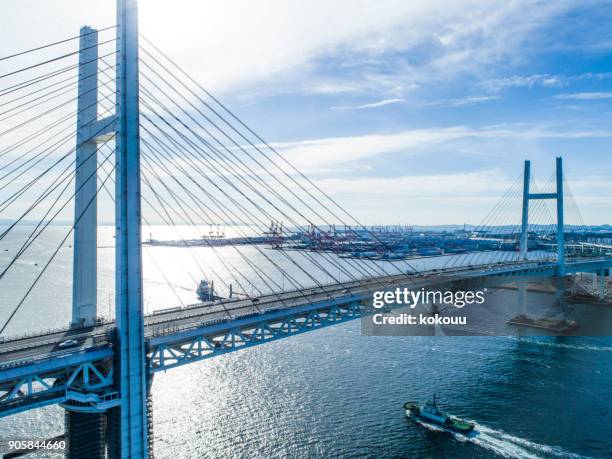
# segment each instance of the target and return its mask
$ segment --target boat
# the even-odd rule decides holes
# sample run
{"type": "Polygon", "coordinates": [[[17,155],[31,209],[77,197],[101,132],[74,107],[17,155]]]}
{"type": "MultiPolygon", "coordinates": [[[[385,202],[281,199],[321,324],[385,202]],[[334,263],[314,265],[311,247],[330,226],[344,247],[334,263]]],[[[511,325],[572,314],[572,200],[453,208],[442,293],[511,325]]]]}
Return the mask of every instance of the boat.
{"type": "Polygon", "coordinates": [[[209,284],[207,280],[201,280],[196,290],[196,293],[199,300],[204,302],[215,301],[214,288],[214,280],[209,284]]]}
{"type": "Polygon", "coordinates": [[[453,432],[464,434],[468,434],[473,431],[475,424],[455,417],[450,416],[440,410],[436,401],[435,393],[432,401],[428,401],[424,406],[420,406],[417,402],[409,401],[403,404],[407,417],[414,420],[434,425],[453,432]]]}

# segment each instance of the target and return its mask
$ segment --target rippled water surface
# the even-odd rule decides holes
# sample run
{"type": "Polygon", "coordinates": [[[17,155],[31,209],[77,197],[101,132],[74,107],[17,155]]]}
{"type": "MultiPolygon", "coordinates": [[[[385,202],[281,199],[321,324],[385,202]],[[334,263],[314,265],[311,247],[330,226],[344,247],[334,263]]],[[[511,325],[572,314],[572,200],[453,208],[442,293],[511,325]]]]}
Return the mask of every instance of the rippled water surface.
{"type": "Polygon", "coordinates": [[[408,457],[604,457],[612,452],[610,383],[612,379],[612,340],[608,338],[538,339],[459,337],[360,337],[358,322],[354,322],[263,346],[157,376],[155,383],[156,449],[164,458],[178,452],[184,457],[254,456],[273,457],[333,456],[408,457]],[[468,440],[405,420],[401,406],[405,400],[427,400],[435,390],[447,412],[476,421],[479,434],[468,440]]]}
{"type": "MultiPolygon", "coordinates": [[[[241,457],[528,457],[612,457],[612,338],[362,337],[358,320],[271,343],[156,374],[153,386],[156,458],[241,457]],[[445,411],[475,421],[478,433],[470,439],[438,431],[435,427],[420,425],[406,419],[401,405],[408,400],[424,401],[436,392],[445,411]]],[[[62,262],[20,314],[13,332],[64,324],[69,318],[69,294],[64,291],[71,274],[68,248],[62,262]],[[37,304],[47,305],[38,315],[37,304]]],[[[63,431],[63,411],[56,406],[0,420],[0,431],[6,436],[55,435],[63,431]]],[[[109,302],[112,258],[101,249],[100,298],[109,302]]],[[[149,293],[149,302],[158,301],[166,284],[150,270],[147,285],[159,294],[149,293]]],[[[4,314],[20,289],[0,291],[0,312],[4,314]]],[[[184,287],[185,302],[193,295],[192,282],[177,273],[171,281],[184,287]]],[[[19,266],[27,274],[33,263],[50,250],[43,246],[19,266]]],[[[168,302],[173,298],[171,293],[162,293],[168,302]]]]}

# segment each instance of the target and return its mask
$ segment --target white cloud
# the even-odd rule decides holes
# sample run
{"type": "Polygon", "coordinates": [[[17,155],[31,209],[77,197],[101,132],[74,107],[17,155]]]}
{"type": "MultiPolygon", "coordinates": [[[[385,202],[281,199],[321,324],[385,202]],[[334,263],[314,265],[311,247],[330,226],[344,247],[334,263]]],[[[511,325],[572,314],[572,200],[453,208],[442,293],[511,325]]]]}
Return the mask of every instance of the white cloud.
{"type": "Polygon", "coordinates": [[[477,104],[494,100],[501,99],[497,96],[473,96],[471,97],[467,97],[459,99],[449,100],[449,106],[455,107],[466,106],[477,104]]]}
{"type": "MultiPolygon", "coordinates": [[[[318,184],[337,199],[351,213],[364,221],[371,221],[372,215],[376,215],[377,221],[388,224],[407,223],[419,224],[480,223],[489,211],[513,184],[501,169],[483,169],[478,171],[459,173],[416,175],[406,175],[386,178],[382,177],[350,179],[329,179],[319,180],[318,184]]],[[[584,176],[577,179],[573,177],[569,182],[576,202],[584,219],[587,224],[597,224],[609,222],[612,215],[609,204],[612,197],[608,178],[604,176],[584,176]]],[[[520,220],[520,199],[514,207],[506,207],[505,216],[514,215],[513,221],[516,225],[520,220]]],[[[569,214],[568,223],[577,223],[577,215],[569,214]]]]}
{"type": "Polygon", "coordinates": [[[532,126],[512,124],[477,128],[462,126],[409,130],[394,133],[374,134],[354,136],[325,138],[272,144],[277,150],[295,164],[300,170],[315,171],[331,168],[337,165],[389,153],[400,152],[406,154],[416,154],[425,151],[432,151],[435,147],[449,142],[469,139],[481,141],[492,140],[515,140],[536,141],[542,139],[612,138],[612,130],[571,130],[546,126],[532,126]]]}
{"type": "Polygon", "coordinates": [[[361,190],[381,199],[385,198],[394,194],[400,189],[403,197],[426,199],[438,197],[454,197],[477,196],[487,192],[504,192],[511,184],[499,170],[484,170],[476,172],[445,174],[413,175],[387,178],[380,177],[352,179],[326,179],[319,182],[328,190],[333,191],[337,195],[344,193],[349,194],[351,190],[361,190]]]}
{"type": "Polygon", "coordinates": [[[464,223],[467,215],[469,219],[468,223],[477,224],[508,188],[511,184],[500,171],[491,169],[468,173],[417,175],[407,175],[389,178],[331,179],[319,181],[319,185],[341,202],[350,213],[365,221],[371,221],[371,216],[376,215],[379,222],[390,224],[404,223],[421,224],[435,224],[464,223]]]}
{"type": "Polygon", "coordinates": [[[612,98],[612,92],[581,92],[579,93],[565,93],[554,96],[555,99],[570,100],[595,100],[608,99],[612,98]]]}
{"type": "Polygon", "coordinates": [[[494,100],[498,100],[501,98],[498,96],[469,96],[461,98],[453,99],[449,99],[425,103],[420,105],[429,106],[437,106],[458,107],[469,106],[487,102],[494,100]]]}
{"type": "Polygon", "coordinates": [[[361,90],[361,86],[357,83],[348,81],[323,81],[316,84],[305,87],[305,92],[309,93],[318,94],[337,94],[357,92],[361,90]]]}
{"type": "Polygon", "coordinates": [[[329,107],[333,110],[350,110],[361,109],[376,108],[393,104],[403,103],[407,100],[403,99],[394,98],[396,99],[387,99],[376,102],[361,105],[351,106],[335,106],[329,107]]]}
{"type": "Polygon", "coordinates": [[[227,91],[256,83],[266,84],[278,91],[312,88],[319,76],[330,73],[327,65],[330,58],[343,69],[351,68],[347,75],[330,72],[339,78],[314,86],[322,92],[358,90],[374,85],[388,94],[392,91],[463,72],[474,74],[489,71],[488,64],[499,61],[509,62],[518,59],[521,54],[515,52],[529,35],[556,14],[568,8],[564,3],[534,2],[526,0],[516,2],[463,0],[449,3],[441,0],[423,2],[348,0],[325,1],[315,0],[309,2],[274,0],[264,2],[238,1],[231,2],[186,0],[174,2],[171,9],[162,0],[151,0],[140,5],[142,31],[171,55],[200,81],[217,91],[227,91]],[[406,52],[406,58],[395,55],[393,68],[385,68],[390,59],[376,59],[385,53],[406,52]],[[528,7],[529,19],[524,17],[528,7]]]}
{"type": "Polygon", "coordinates": [[[465,135],[464,128],[444,128],[438,129],[411,130],[392,134],[372,134],[361,136],[326,138],[294,142],[278,143],[272,145],[297,165],[298,169],[315,169],[328,167],[346,162],[395,151],[410,150],[414,151],[421,147],[445,140],[461,137],[465,135]]]}
{"type": "Polygon", "coordinates": [[[515,75],[507,77],[487,80],[481,84],[487,89],[493,91],[499,91],[510,88],[517,87],[525,87],[530,88],[535,86],[552,88],[555,87],[562,87],[572,83],[587,80],[595,80],[600,81],[612,78],[612,72],[588,72],[575,75],[550,74],[515,75]]]}
{"type": "MultiPolygon", "coordinates": [[[[448,2],[441,0],[410,2],[399,0],[343,0],[327,1],[271,0],[255,2],[247,0],[225,1],[176,0],[170,9],[166,1],[151,0],[139,3],[140,31],[156,43],[200,82],[215,92],[261,94],[295,91],[327,94],[364,92],[382,95],[385,99],[405,97],[405,92],[416,85],[428,85],[461,74],[474,78],[491,73],[495,62],[506,66],[523,59],[534,33],[558,14],[571,8],[570,3],[521,0],[515,2],[466,0],[448,2]]],[[[4,5],[1,24],[5,33],[11,40],[0,43],[0,56],[39,45],[51,39],[74,35],[83,23],[102,28],[114,23],[114,6],[105,2],[52,0],[41,2],[25,0],[4,5]],[[48,17],[54,17],[53,37],[48,34],[48,17]],[[25,25],[32,33],[21,33],[25,25]]]]}
{"type": "Polygon", "coordinates": [[[509,88],[516,87],[528,87],[539,86],[550,87],[563,86],[567,84],[567,77],[561,75],[541,74],[535,74],[523,76],[515,75],[509,77],[487,80],[484,84],[487,88],[494,91],[498,91],[509,88]]]}

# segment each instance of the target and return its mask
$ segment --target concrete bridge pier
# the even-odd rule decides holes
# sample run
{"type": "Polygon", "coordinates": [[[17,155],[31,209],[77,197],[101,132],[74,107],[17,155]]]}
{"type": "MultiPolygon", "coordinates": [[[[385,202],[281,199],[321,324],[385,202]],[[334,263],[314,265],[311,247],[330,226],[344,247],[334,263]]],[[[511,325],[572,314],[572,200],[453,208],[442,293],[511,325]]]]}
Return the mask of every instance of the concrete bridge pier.
{"type": "Polygon", "coordinates": [[[526,304],[527,300],[527,289],[528,283],[523,279],[519,279],[518,284],[518,302],[519,310],[523,313],[527,312],[526,304]]]}
{"type": "Polygon", "coordinates": [[[606,277],[606,273],[605,269],[602,269],[595,273],[595,277],[599,277],[599,285],[598,296],[601,300],[605,299],[607,293],[606,290],[607,284],[606,277]]]}
{"type": "Polygon", "coordinates": [[[555,288],[555,304],[559,306],[565,315],[569,314],[573,310],[573,306],[567,302],[567,298],[565,294],[566,290],[565,276],[555,276],[552,280],[553,284],[555,288]]]}
{"type": "Polygon", "coordinates": [[[104,459],[106,456],[106,441],[105,437],[106,427],[106,417],[104,412],[85,412],[67,409],[65,412],[65,436],[68,446],[66,457],[70,459],[79,459],[83,458],[92,459],[104,459]]]}
{"type": "Polygon", "coordinates": [[[148,455],[149,459],[154,459],[154,435],[153,412],[153,404],[152,389],[153,377],[151,374],[147,379],[147,394],[146,403],[147,429],[148,451],[148,455]]]}
{"type": "Polygon", "coordinates": [[[121,458],[121,407],[119,406],[108,410],[106,414],[106,425],[105,436],[109,458],[121,458]]]}
{"type": "MultiPolygon", "coordinates": [[[[105,427],[104,434],[105,442],[108,448],[108,458],[118,458],[122,457],[121,434],[121,406],[107,410],[109,411],[105,415],[105,427]]],[[[146,414],[147,446],[147,458],[154,459],[154,439],[153,410],[152,386],[153,378],[151,375],[147,380],[146,414]]]]}

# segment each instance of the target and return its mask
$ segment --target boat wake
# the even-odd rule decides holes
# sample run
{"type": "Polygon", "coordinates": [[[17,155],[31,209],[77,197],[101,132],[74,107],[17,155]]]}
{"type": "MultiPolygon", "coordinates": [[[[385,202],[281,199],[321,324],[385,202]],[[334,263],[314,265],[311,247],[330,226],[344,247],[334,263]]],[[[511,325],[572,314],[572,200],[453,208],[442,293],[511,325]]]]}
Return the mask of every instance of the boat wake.
{"type": "Polygon", "coordinates": [[[491,450],[503,457],[523,457],[530,458],[553,457],[578,459],[587,457],[566,451],[560,447],[541,444],[519,437],[511,435],[503,431],[490,428],[482,425],[476,424],[477,434],[472,438],[468,439],[481,446],[491,450]]]}
{"type": "Polygon", "coordinates": [[[593,351],[612,352],[612,347],[606,346],[580,345],[577,345],[564,343],[560,343],[548,341],[542,341],[524,338],[506,337],[514,340],[527,342],[531,344],[542,346],[571,349],[593,351]]]}
{"type": "Polygon", "coordinates": [[[462,443],[470,442],[488,450],[502,457],[511,458],[526,458],[530,459],[551,458],[559,458],[580,459],[588,457],[566,451],[560,447],[540,444],[529,440],[511,435],[503,431],[490,428],[470,420],[475,423],[475,427],[473,431],[466,435],[454,432],[433,424],[430,424],[421,420],[413,419],[413,421],[432,431],[446,432],[452,435],[454,439],[462,443]]]}

